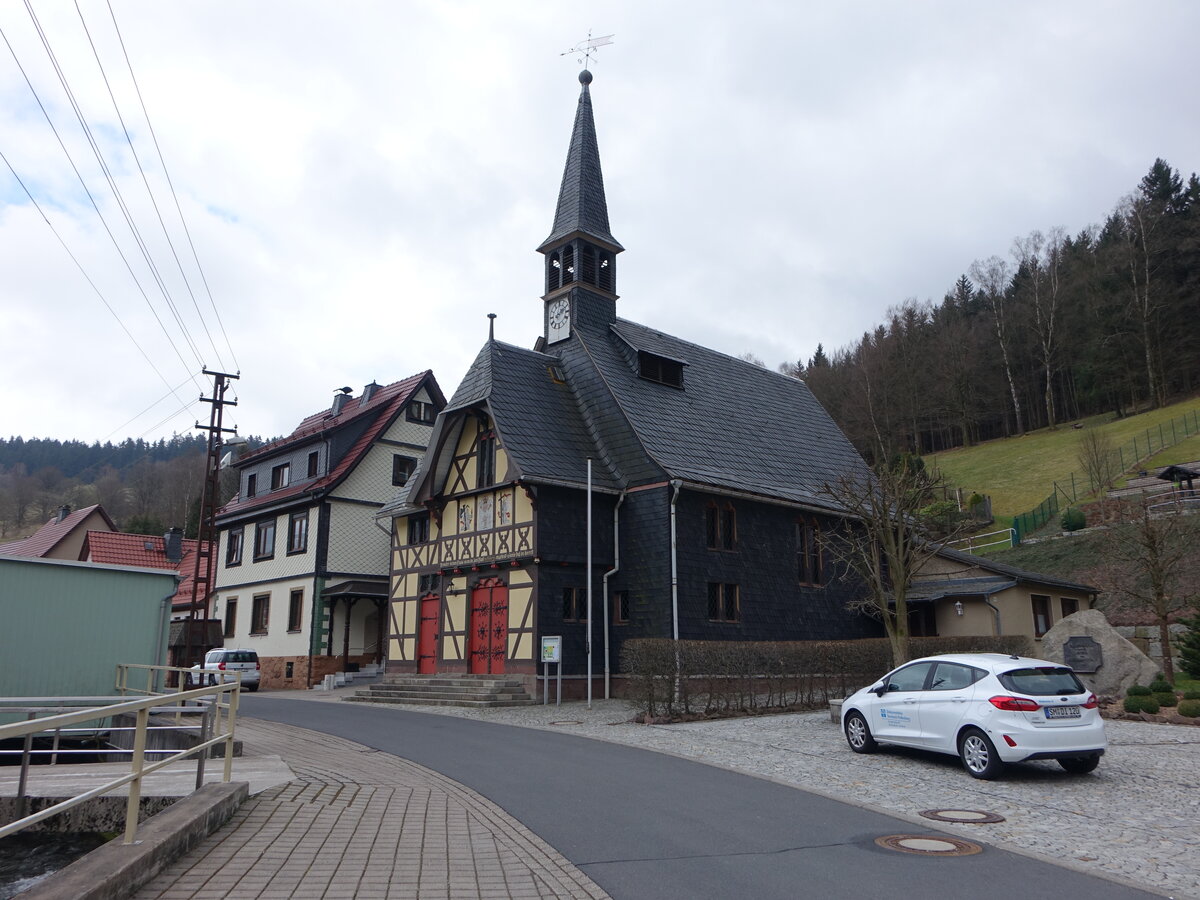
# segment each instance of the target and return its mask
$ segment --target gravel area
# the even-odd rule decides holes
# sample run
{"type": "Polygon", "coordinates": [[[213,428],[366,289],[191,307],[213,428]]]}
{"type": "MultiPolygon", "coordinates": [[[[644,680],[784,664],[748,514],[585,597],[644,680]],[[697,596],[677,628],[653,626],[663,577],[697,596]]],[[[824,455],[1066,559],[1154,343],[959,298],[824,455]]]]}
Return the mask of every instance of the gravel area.
{"type": "Polygon", "coordinates": [[[1110,748],[1097,771],[1085,776],[1069,776],[1054,762],[1042,761],[1010,766],[1000,781],[982,782],[967,776],[955,757],[891,748],[866,757],[852,753],[827,711],[663,725],[631,724],[632,710],[622,701],[595,701],[590,711],[584,703],[491,709],[382,704],[376,706],[473,718],[517,726],[550,729],[671,754],[773,780],[837,799],[891,813],[913,822],[1129,883],[1173,898],[1200,898],[1200,728],[1119,721],[1106,722],[1110,748]],[[1003,823],[964,825],[932,822],[917,815],[923,810],[983,810],[1005,817],[1003,823]]]}

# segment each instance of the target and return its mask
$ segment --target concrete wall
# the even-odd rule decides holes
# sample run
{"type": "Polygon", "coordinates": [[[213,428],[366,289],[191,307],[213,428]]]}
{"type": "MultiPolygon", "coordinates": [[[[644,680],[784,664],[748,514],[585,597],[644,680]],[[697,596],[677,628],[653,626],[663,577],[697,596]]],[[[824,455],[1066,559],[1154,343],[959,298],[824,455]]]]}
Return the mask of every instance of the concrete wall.
{"type": "Polygon", "coordinates": [[[114,694],[116,664],[160,664],[164,661],[169,614],[163,617],[163,600],[175,591],[175,571],[119,567],[82,562],[6,557],[0,559],[0,671],[0,696],[94,696],[114,694]]]}

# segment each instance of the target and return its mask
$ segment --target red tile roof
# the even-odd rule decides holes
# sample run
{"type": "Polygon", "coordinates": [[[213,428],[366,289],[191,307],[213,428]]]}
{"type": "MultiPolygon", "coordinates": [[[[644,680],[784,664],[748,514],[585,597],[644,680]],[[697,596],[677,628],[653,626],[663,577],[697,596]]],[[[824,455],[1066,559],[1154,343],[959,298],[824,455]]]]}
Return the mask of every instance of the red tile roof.
{"type": "Polygon", "coordinates": [[[22,540],[0,544],[0,555],[32,557],[43,557],[53,550],[56,545],[66,538],[94,512],[98,512],[114,532],[117,526],[100,505],[96,504],[68,514],[61,522],[57,521],[57,515],[30,536],[22,540]]]}
{"type": "Polygon", "coordinates": [[[238,460],[239,469],[248,463],[294,444],[303,443],[324,432],[343,427],[349,423],[373,415],[374,421],[328,473],[320,478],[295,482],[283,489],[263,492],[252,498],[235,497],[220,510],[221,518],[250,511],[334,486],[357,464],[404,406],[427,380],[430,392],[440,405],[444,399],[430,369],[408,378],[379,388],[364,406],[359,399],[349,398],[338,415],[332,415],[332,407],[306,417],[291,435],[259,448],[238,460]]]}
{"type": "Polygon", "coordinates": [[[196,561],[195,556],[199,541],[192,539],[182,539],[182,559],[177,563],[171,562],[166,555],[164,537],[129,533],[88,531],[84,548],[85,555],[90,561],[107,564],[177,570],[182,577],[173,601],[173,607],[185,608],[192,603],[192,587],[196,561]]]}

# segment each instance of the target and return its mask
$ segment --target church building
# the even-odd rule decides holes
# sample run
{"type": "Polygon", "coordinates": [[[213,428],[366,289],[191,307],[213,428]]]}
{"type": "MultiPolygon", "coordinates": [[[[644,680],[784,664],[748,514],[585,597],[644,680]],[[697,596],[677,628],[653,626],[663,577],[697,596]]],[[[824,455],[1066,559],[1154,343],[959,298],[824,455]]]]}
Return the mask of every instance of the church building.
{"type": "Polygon", "coordinates": [[[552,230],[537,249],[544,257],[544,333],[529,350],[489,338],[437,421],[416,473],[379,515],[391,519],[390,627],[387,670],[392,673],[469,673],[525,677],[532,688],[542,637],[561,636],[563,673],[576,697],[583,693],[590,625],[596,691],[606,671],[617,677],[623,641],[643,637],[713,640],[843,639],[881,635],[880,625],[845,608],[856,590],[822,553],[817,535],[836,521],[821,487],[865,463],[801,381],[618,317],[618,258],[623,249],[610,228],[589,88],[593,76],[585,70],[552,230]]]}

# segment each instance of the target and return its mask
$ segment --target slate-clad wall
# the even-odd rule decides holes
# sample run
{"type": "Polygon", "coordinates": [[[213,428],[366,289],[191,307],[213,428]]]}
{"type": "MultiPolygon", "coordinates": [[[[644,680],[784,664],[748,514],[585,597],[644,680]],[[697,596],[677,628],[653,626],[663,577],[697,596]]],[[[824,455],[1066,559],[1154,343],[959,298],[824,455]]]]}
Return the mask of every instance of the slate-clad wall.
{"type": "Polygon", "coordinates": [[[824,587],[799,586],[796,559],[796,509],[732,499],[737,518],[737,541],[735,551],[708,550],[705,511],[709,499],[723,506],[729,498],[684,491],[677,502],[678,532],[680,635],[683,639],[780,640],[849,639],[881,635],[881,625],[867,617],[847,611],[845,604],[857,594],[855,582],[840,576],[840,568],[826,558],[824,587]],[[708,582],[739,585],[741,615],[736,623],[711,622],[708,618],[708,582]]]}

